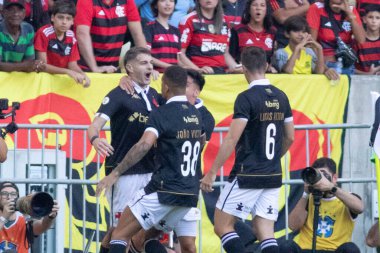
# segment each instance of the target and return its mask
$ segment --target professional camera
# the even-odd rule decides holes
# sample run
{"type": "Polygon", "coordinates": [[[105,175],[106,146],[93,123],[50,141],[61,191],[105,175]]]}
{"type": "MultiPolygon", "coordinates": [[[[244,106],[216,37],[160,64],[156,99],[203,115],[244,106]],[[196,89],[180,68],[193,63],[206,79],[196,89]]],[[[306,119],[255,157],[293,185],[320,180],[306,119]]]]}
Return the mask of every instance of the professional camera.
{"type": "Polygon", "coordinates": [[[336,59],[341,58],[342,58],[342,62],[345,69],[346,68],[352,66],[354,63],[358,61],[358,59],[353,50],[339,37],[337,37],[337,48],[335,54],[336,59]]]}
{"type": "Polygon", "coordinates": [[[36,192],[23,197],[19,198],[16,203],[16,210],[20,211],[21,213],[30,215],[32,217],[38,218],[43,217],[51,213],[54,203],[54,201],[50,194],[49,194],[45,192],[36,192]]]}
{"type": "Polygon", "coordinates": [[[20,108],[20,103],[18,102],[13,102],[12,105],[11,110],[7,112],[3,112],[3,111],[7,111],[9,108],[8,103],[8,99],[0,99],[0,119],[5,119],[9,117],[12,117],[12,121],[4,128],[0,130],[0,134],[2,138],[6,138],[5,137],[7,133],[11,133],[12,134],[18,130],[18,126],[16,125],[15,120],[16,110],[19,110],[20,108]]]}
{"type": "MultiPolygon", "coordinates": [[[[312,167],[306,167],[306,168],[302,170],[301,175],[302,180],[306,183],[310,185],[313,185],[318,182],[322,178],[321,173],[320,171],[312,167]]],[[[324,171],[322,171],[323,175],[330,181],[332,181],[332,179],[330,175],[324,171]]]]}

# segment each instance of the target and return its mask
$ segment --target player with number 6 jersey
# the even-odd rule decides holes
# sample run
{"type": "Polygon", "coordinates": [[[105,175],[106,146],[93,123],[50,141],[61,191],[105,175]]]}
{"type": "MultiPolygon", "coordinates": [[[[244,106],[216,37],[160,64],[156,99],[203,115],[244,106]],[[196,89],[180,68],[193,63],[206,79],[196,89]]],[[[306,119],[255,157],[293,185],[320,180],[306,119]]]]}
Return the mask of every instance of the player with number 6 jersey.
{"type": "Polygon", "coordinates": [[[244,49],[241,56],[243,72],[250,88],[238,95],[235,102],[233,119],[227,135],[223,141],[216,158],[210,170],[201,181],[201,189],[208,192],[213,190],[212,186],[218,170],[228,158],[235,148],[236,154],[235,162],[229,178],[229,182],[224,187],[217,202],[215,212],[215,232],[221,239],[223,247],[227,253],[245,252],[245,248],[234,228],[237,218],[247,219],[248,215],[252,214],[255,234],[260,242],[261,253],[278,253],[277,241],[274,237],[274,223],[277,219],[278,213],[278,202],[279,192],[282,182],[281,158],[288,150],[294,139],[294,128],[291,108],[286,94],[279,89],[270,84],[269,80],[264,78],[267,67],[265,50],[257,47],[249,47],[244,49]]]}

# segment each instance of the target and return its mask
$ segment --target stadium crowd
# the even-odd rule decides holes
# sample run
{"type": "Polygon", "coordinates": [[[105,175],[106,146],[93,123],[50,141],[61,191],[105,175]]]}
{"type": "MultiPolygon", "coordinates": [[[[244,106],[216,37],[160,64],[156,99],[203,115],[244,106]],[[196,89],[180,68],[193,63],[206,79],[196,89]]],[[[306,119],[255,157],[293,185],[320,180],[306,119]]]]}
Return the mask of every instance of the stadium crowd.
{"type": "Polygon", "coordinates": [[[152,51],[154,69],[152,77],[157,78],[159,73],[172,65],[178,65],[207,74],[242,73],[240,54],[245,47],[255,46],[266,50],[268,66],[267,73],[324,74],[330,79],[337,80],[340,74],[367,74],[371,75],[380,73],[380,2],[372,0],[357,0],[356,4],[348,0],[289,1],[279,0],[174,0],[79,0],[75,3],[69,0],[48,1],[12,0],[3,0],[2,11],[0,50],[1,58],[0,71],[46,72],[54,74],[66,74],[85,87],[91,83],[85,72],[109,73],[120,72],[124,65],[120,64],[122,45],[129,41],[132,46],[146,47],[152,51]]]}

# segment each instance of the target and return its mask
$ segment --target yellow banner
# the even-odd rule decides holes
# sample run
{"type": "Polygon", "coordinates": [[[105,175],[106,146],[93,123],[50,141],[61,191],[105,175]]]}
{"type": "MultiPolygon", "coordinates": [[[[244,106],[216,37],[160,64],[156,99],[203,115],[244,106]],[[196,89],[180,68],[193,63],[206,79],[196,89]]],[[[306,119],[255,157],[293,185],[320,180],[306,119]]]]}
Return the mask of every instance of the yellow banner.
{"type": "MultiPolygon", "coordinates": [[[[22,104],[16,118],[17,124],[55,124],[86,125],[90,124],[104,96],[118,84],[121,74],[89,74],[92,83],[90,87],[86,89],[75,83],[69,76],[62,75],[11,73],[0,73],[0,84],[1,97],[7,98],[11,101],[18,101],[22,104]]],[[[344,116],[349,90],[348,79],[343,76],[339,85],[332,86],[324,76],[318,75],[267,75],[272,83],[281,89],[288,95],[293,111],[294,120],[296,124],[337,124],[344,123],[344,116]]],[[[339,163],[342,153],[342,130],[331,130],[330,135],[330,142],[328,142],[326,130],[312,130],[307,133],[303,131],[297,131],[295,141],[286,160],[286,166],[292,172],[297,171],[312,162],[318,157],[327,156],[330,149],[332,159],[339,163]],[[308,149],[305,148],[308,139],[308,149]]],[[[228,126],[233,112],[233,104],[237,94],[246,89],[248,85],[243,75],[215,75],[206,77],[206,84],[201,96],[206,106],[214,116],[217,126],[228,126]]],[[[83,153],[84,141],[84,132],[74,132],[73,159],[72,173],[80,179],[96,179],[96,170],[91,172],[90,177],[84,178],[83,167],[83,157],[86,157],[86,165],[96,161],[96,155],[87,139],[85,143],[87,150],[83,153]]],[[[31,148],[41,148],[43,142],[46,148],[55,148],[57,138],[60,148],[70,155],[70,131],[49,131],[31,130],[31,148]]],[[[201,203],[202,211],[202,251],[210,253],[215,252],[220,252],[220,241],[213,233],[213,229],[209,216],[213,213],[208,200],[201,203]]],[[[73,250],[82,251],[82,216],[74,208],[81,208],[81,198],[74,202],[73,211],[73,250]]],[[[203,155],[204,170],[208,171],[214,159],[220,143],[220,134],[214,133],[203,155]]],[[[103,200],[100,210],[100,229],[105,232],[106,226],[106,214],[108,208],[103,200]]],[[[17,148],[28,148],[26,131],[19,130],[17,148]]],[[[86,188],[86,199],[91,209],[97,201],[92,195],[95,187],[86,188]]],[[[224,167],[224,175],[228,175],[233,161],[231,157],[224,167]]],[[[90,217],[85,226],[89,229],[95,229],[94,217],[90,217]]],[[[11,149],[14,145],[14,140],[10,135],[6,140],[11,149]]],[[[69,247],[68,234],[68,223],[66,226],[65,246],[69,247]]],[[[160,92],[160,81],[154,81],[152,85],[160,92]]],[[[91,252],[95,252],[95,243],[91,247],[91,252]]],[[[216,195],[211,199],[216,202],[216,195]]],[[[69,220],[67,211],[66,220],[69,220]]],[[[279,235],[283,234],[280,229],[279,235]]]]}

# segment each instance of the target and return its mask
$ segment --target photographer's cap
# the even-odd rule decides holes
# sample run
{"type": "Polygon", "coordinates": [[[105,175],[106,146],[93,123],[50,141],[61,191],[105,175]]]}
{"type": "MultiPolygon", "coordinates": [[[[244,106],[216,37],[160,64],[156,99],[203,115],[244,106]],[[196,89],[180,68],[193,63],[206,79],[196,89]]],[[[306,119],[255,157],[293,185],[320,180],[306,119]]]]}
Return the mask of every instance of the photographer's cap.
{"type": "Polygon", "coordinates": [[[8,181],[3,181],[5,182],[0,183],[0,191],[1,191],[5,188],[9,187],[14,188],[17,192],[18,193],[19,193],[19,189],[18,189],[17,185],[12,182],[8,181]]]}
{"type": "Polygon", "coordinates": [[[7,8],[12,5],[18,5],[22,7],[23,8],[25,8],[25,1],[23,0],[4,0],[3,4],[3,8],[7,8]]]}

